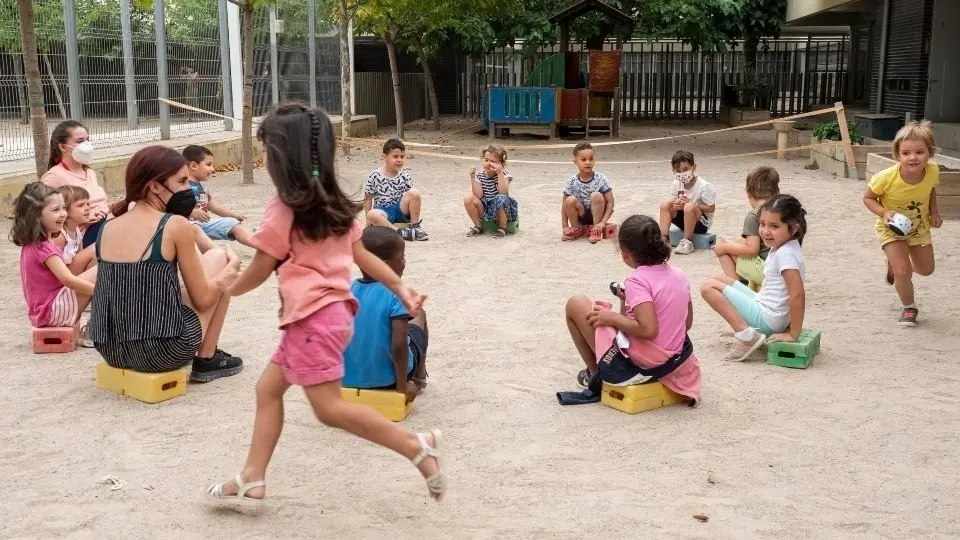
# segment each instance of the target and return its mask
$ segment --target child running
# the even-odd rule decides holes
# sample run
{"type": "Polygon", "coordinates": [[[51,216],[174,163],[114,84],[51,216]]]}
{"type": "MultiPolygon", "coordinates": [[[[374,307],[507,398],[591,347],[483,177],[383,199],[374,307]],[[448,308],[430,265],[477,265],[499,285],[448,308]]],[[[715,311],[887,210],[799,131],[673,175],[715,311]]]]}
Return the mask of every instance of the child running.
{"type": "Polygon", "coordinates": [[[779,194],[779,173],[771,166],[760,166],[754,168],[747,174],[745,187],[747,200],[751,208],[746,214],[744,219],[741,239],[732,240],[725,237],[718,237],[714,250],[725,276],[736,279],[742,278],[758,286],[763,283],[764,263],[770,250],[761,240],[759,229],[759,210],[763,203],[779,194]]]}
{"type": "Polygon", "coordinates": [[[364,194],[363,209],[368,225],[383,226],[398,231],[404,240],[413,241],[429,241],[429,235],[422,229],[421,208],[421,195],[414,187],[409,170],[403,168],[405,160],[405,145],[399,139],[389,139],[383,146],[383,166],[370,173],[364,185],[364,194]],[[407,228],[397,228],[396,223],[409,223],[407,228]]]}
{"type": "Polygon", "coordinates": [[[62,252],[54,243],[52,239],[61,234],[67,215],[63,199],[58,191],[40,182],[27,184],[14,203],[14,221],[9,237],[14,244],[21,247],[20,264],[21,281],[30,321],[33,327],[73,327],[93,296],[97,270],[95,266],[79,275],[74,275],[64,261],[62,252]]]}
{"type": "Polygon", "coordinates": [[[935,260],[930,228],[939,228],[942,224],[935,188],[939,182],[939,166],[930,159],[934,153],[935,145],[932,123],[912,121],[899,130],[893,142],[893,158],[899,163],[872,176],[863,197],[864,205],[877,216],[875,231],[887,261],[886,283],[894,285],[903,308],[897,324],[904,327],[916,327],[919,311],[916,304],[912,275],[931,276],[935,268],[935,260]],[[891,227],[898,214],[907,218],[912,225],[907,231],[895,231],[891,227]]]}
{"type": "Polygon", "coordinates": [[[482,234],[484,222],[495,221],[497,226],[495,237],[501,238],[506,236],[508,223],[518,221],[518,205],[516,200],[509,195],[509,187],[513,177],[505,171],[507,152],[501,145],[489,145],[482,152],[482,169],[478,172],[474,166],[468,173],[471,191],[464,199],[464,207],[473,225],[466,235],[470,237],[482,234]]]}
{"type": "Polygon", "coordinates": [[[586,142],[580,142],[573,149],[574,164],[578,167],[578,173],[569,178],[564,190],[561,208],[561,222],[564,241],[572,241],[588,234],[589,241],[594,244],[600,241],[604,236],[613,234],[616,229],[606,230],[614,209],[614,198],[613,191],[606,176],[594,171],[595,155],[592,145],[586,142]]]}
{"type": "Polygon", "coordinates": [[[78,275],[96,264],[94,245],[82,248],[83,235],[91,220],[89,201],[89,193],[83,188],[71,185],[64,185],[57,190],[63,198],[67,215],[61,234],[53,238],[54,242],[63,253],[62,258],[73,274],[78,275]]]}
{"type": "MultiPolygon", "coordinates": [[[[405,394],[412,400],[426,385],[426,369],[425,362],[428,343],[428,334],[425,311],[421,310],[414,316],[395,294],[383,284],[364,272],[361,278],[353,281],[349,289],[360,305],[355,318],[355,334],[344,354],[344,369],[343,385],[352,388],[389,388],[405,394]]],[[[401,278],[406,266],[404,241],[388,227],[373,226],[365,229],[362,236],[362,242],[365,249],[385,262],[401,278]]]]}
{"type": "Polygon", "coordinates": [[[673,391],[697,401],[700,395],[701,383],[700,367],[687,334],[693,323],[692,301],[689,282],[683,271],[669,264],[670,247],[663,239],[657,222],[652,217],[636,215],[626,219],[619,228],[618,241],[623,261],[633,270],[616,295],[622,300],[619,312],[610,311],[609,304],[594,302],[582,295],[570,298],[566,305],[566,320],[569,332],[586,367],[578,376],[578,383],[599,394],[599,381],[620,385],[639,384],[652,381],[643,371],[660,370],[663,374],[655,377],[673,391]]]}
{"type": "MultiPolygon", "coordinates": [[[[212,240],[234,240],[248,247],[254,247],[250,242],[251,233],[243,227],[244,216],[236,213],[225,207],[215,198],[205,184],[214,170],[214,159],[211,151],[205,147],[197,145],[188,145],[181,153],[188,163],[189,184],[194,193],[197,204],[190,216],[190,220],[202,230],[206,237],[212,240]],[[212,218],[210,212],[221,217],[212,218]]],[[[200,246],[202,253],[206,251],[205,246],[200,246]]]]}
{"type": "Polygon", "coordinates": [[[692,239],[694,234],[704,234],[708,232],[713,220],[716,207],[716,193],[713,186],[697,174],[693,154],[685,150],[679,150],[672,156],[671,163],[675,178],[671,185],[671,198],[662,202],[660,208],[660,226],[665,239],[669,242],[669,234],[671,223],[683,231],[683,238],[676,246],[675,253],[685,255],[693,253],[695,249],[692,239]]]}
{"type": "Polygon", "coordinates": [[[805,294],[804,290],[805,264],[801,246],[807,229],[806,212],[794,196],[780,194],[765,202],[760,208],[760,230],[763,241],[771,249],[765,263],[763,283],[758,294],[736,279],[723,274],[709,278],[701,285],[701,294],[707,302],[734,330],[735,343],[725,358],[730,361],[743,361],[767,341],[797,341],[802,329],[805,310],[805,294]]]}
{"type": "Polygon", "coordinates": [[[278,193],[267,205],[261,226],[251,239],[257,250],[252,262],[227,292],[240,296],[258,287],[276,270],[281,301],[281,342],[256,385],[257,406],[252,441],[244,467],[233,479],[210,487],[206,493],[216,505],[236,506],[255,505],[266,496],[266,470],[284,425],[284,394],[292,384],[302,386],[317,418],[326,425],[338,428],[386,447],[411,460],[425,478],[430,495],[439,502],[447,491],[440,450],[442,441],[440,431],[412,434],[364,405],[342,401],[340,391],[344,368],[343,354],[353,334],[357,303],[350,292],[350,272],[354,261],[366,275],[382,283],[397,296],[411,315],[420,311],[424,298],[404,284],[387,264],[365,249],[361,241],[362,226],[355,218],[361,207],[345,195],[336,180],[335,134],[326,113],[294,103],[281,105],[261,123],[258,135],[265,149],[267,169],[278,193]]]}

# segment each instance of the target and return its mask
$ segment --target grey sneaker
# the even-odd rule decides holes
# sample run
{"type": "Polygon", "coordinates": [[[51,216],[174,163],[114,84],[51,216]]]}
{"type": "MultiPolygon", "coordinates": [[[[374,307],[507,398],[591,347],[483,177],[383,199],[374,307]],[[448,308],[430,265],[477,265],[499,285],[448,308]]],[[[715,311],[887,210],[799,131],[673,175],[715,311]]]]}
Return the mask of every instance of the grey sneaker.
{"type": "Polygon", "coordinates": [[[413,239],[416,241],[425,241],[429,240],[429,235],[423,230],[421,226],[417,225],[413,230],[413,239]]]}
{"type": "Polygon", "coordinates": [[[765,342],[766,337],[760,332],[752,328],[753,335],[749,340],[745,341],[735,338],[735,342],[726,356],[724,360],[735,362],[741,362],[748,358],[751,354],[762,346],[765,342]]]}
{"type": "Polygon", "coordinates": [[[696,250],[691,240],[686,239],[682,239],[674,250],[674,253],[682,255],[687,255],[692,253],[696,250]]]}
{"type": "Polygon", "coordinates": [[[898,324],[902,327],[915,327],[917,323],[917,318],[919,312],[917,308],[903,308],[900,318],[898,320],[898,324]]]}

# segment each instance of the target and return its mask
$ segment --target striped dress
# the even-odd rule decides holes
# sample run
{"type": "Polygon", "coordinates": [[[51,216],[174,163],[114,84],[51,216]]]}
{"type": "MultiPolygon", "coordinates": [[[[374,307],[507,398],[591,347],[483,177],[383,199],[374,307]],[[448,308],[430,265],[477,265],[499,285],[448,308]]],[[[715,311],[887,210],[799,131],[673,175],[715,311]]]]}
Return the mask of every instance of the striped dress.
{"type": "Polygon", "coordinates": [[[96,349],[111,367],[146,373],[155,373],[175,370],[192,363],[202,340],[202,328],[196,313],[188,306],[183,304],[176,262],[163,259],[161,248],[164,228],[171,214],[164,214],[159,221],[156,231],[137,262],[111,262],[101,258],[101,245],[102,227],[96,241],[98,272],[89,325],[90,338],[94,343],[96,349]]]}

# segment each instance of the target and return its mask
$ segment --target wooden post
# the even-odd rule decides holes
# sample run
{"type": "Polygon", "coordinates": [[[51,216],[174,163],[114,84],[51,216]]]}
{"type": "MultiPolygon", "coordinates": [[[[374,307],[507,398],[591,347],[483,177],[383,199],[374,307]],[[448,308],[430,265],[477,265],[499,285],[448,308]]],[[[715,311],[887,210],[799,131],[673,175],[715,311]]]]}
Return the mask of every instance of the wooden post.
{"type": "Polygon", "coordinates": [[[859,179],[859,175],[856,164],[854,151],[848,128],[843,102],[835,102],[835,109],[840,130],[847,164],[847,178],[859,179]]]}

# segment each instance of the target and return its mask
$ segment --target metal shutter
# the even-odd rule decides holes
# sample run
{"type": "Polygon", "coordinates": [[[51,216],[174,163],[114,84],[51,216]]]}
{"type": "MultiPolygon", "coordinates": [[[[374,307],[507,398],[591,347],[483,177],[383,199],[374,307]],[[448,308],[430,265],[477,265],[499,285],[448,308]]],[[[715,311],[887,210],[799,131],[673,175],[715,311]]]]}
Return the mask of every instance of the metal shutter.
{"type": "Polygon", "coordinates": [[[933,0],[892,0],[887,56],[887,68],[885,76],[884,102],[881,106],[884,113],[903,115],[909,111],[916,118],[920,118],[924,115],[928,78],[928,67],[929,45],[933,11],[933,0]]]}

